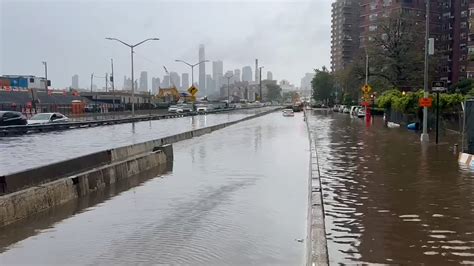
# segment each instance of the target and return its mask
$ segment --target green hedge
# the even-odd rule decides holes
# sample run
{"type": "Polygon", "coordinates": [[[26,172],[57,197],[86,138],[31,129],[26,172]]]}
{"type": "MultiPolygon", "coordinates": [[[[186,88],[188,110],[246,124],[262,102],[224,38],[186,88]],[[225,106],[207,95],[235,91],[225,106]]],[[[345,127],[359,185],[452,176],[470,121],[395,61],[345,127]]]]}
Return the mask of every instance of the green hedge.
{"type": "MultiPolygon", "coordinates": [[[[379,96],[377,102],[379,107],[386,109],[390,108],[396,111],[403,113],[416,113],[419,108],[419,99],[423,97],[423,91],[421,90],[414,92],[407,92],[403,95],[399,90],[393,89],[384,92],[383,94],[379,96]]],[[[466,96],[458,93],[447,94],[449,93],[440,93],[440,111],[452,111],[459,107],[461,102],[465,102],[466,96]]],[[[436,108],[436,94],[432,93],[429,97],[433,98],[433,104],[431,108],[436,108]]]]}

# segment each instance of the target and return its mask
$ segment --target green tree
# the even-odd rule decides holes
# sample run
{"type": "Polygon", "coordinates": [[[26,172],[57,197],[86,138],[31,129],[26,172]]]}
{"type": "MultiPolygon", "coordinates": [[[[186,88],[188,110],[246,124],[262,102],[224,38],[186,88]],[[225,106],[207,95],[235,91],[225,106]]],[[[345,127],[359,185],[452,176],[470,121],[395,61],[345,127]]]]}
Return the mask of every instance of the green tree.
{"type": "Polygon", "coordinates": [[[267,100],[270,101],[281,101],[282,97],[281,92],[282,90],[280,86],[276,84],[270,84],[266,85],[268,91],[267,94],[267,100]]]}
{"type": "Polygon", "coordinates": [[[313,92],[313,96],[314,100],[326,102],[327,103],[334,98],[334,92],[335,84],[333,75],[329,72],[324,65],[321,70],[315,69],[316,73],[311,82],[313,92]]]}
{"type": "MultiPolygon", "coordinates": [[[[380,87],[381,91],[394,88],[422,88],[423,84],[424,58],[424,27],[419,18],[411,14],[407,14],[403,13],[394,13],[390,16],[385,18],[380,18],[376,24],[377,28],[370,34],[367,44],[366,51],[369,57],[369,83],[378,85],[373,87],[380,87]]],[[[365,53],[358,58],[357,71],[365,74],[365,53]]]]}

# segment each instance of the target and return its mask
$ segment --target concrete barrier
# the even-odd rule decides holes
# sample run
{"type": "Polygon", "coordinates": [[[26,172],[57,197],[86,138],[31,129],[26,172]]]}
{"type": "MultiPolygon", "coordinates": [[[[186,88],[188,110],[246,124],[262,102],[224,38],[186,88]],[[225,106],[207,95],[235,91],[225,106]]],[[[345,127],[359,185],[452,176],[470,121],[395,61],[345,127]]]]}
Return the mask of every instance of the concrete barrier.
{"type": "Polygon", "coordinates": [[[306,264],[311,266],[316,265],[329,265],[329,259],[327,247],[325,224],[325,218],[323,200],[323,194],[320,176],[318,157],[315,143],[312,141],[310,128],[308,119],[306,119],[307,128],[310,145],[310,164],[308,186],[308,221],[306,244],[307,251],[306,256],[306,264]]]}
{"type": "Polygon", "coordinates": [[[111,159],[110,151],[103,151],[94,153],[76,158],[63,161],[44,166],[6,175],[0,177],[0,195],[3,194],[12,193],[26,188],[38,185],[58,179],[68,175],[105,164],[110,163],[111,159]]]}
{"type": "Polygon", "coordinates": [[[1,196],[0,199],[0,226],[4,226],[46,209],[62,204],[75,198],[80,197],[101,189],[108,185],[113,184],[122,179],[126,179],[137,175],[141,172],[154,168],[161,167],[166,170],[167,158],[165,151],[172,152],[172,148],[168,147],[163,147],[163,150],[158,150],[132,157],[125,160],[98,167],[84,172],[20,191],[1,196]]]}

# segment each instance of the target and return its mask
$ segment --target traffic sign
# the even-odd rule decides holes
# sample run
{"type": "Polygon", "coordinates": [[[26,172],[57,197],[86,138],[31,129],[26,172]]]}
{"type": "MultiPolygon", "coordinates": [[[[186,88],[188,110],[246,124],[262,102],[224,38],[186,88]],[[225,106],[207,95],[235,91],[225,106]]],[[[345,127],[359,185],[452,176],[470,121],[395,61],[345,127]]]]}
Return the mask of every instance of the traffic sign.
{"type": "Polygon", "coordinates": [[[420,98],[419,101],[419,106],[422,107],[431,107],[432,105],[432,99],[430,98],[420,98]]]}
{"type": "Polygon", "coordinates": [[[366,107],[370,106],[370,103],[366,101],[365,101],[361,103],[361,105],[366,107]]]}
{"type": "Polygon", "coordinates": [[[193,96],[195,96],[199,90],[193,85],[188,89],[188,92],[193,96]]]}
{"type": "Polygon", "coordinates": [[[371,86],[367,84],[365,84],[361,89],[364,94],[369,94],[372,90],[371,86]]]}
{"type": "Polygon", "coordinates": [[[436,81],[432,82],[432,91],[435,92],[441,92],[446,91],[445,83],[442,81],[436,81]]]}

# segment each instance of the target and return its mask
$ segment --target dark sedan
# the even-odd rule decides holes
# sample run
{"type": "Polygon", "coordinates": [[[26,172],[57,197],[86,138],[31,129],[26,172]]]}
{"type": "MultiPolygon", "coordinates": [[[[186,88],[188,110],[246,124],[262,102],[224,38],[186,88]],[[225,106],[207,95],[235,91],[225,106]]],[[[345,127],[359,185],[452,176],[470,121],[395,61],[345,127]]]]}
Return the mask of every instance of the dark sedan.
{"type": "Polygon", "coordinates": [[[21,125],[26,125],[27,123],[27,119],[22,113],[13,111],[0,111],[0,126],[4,126],[21,125]]]}

